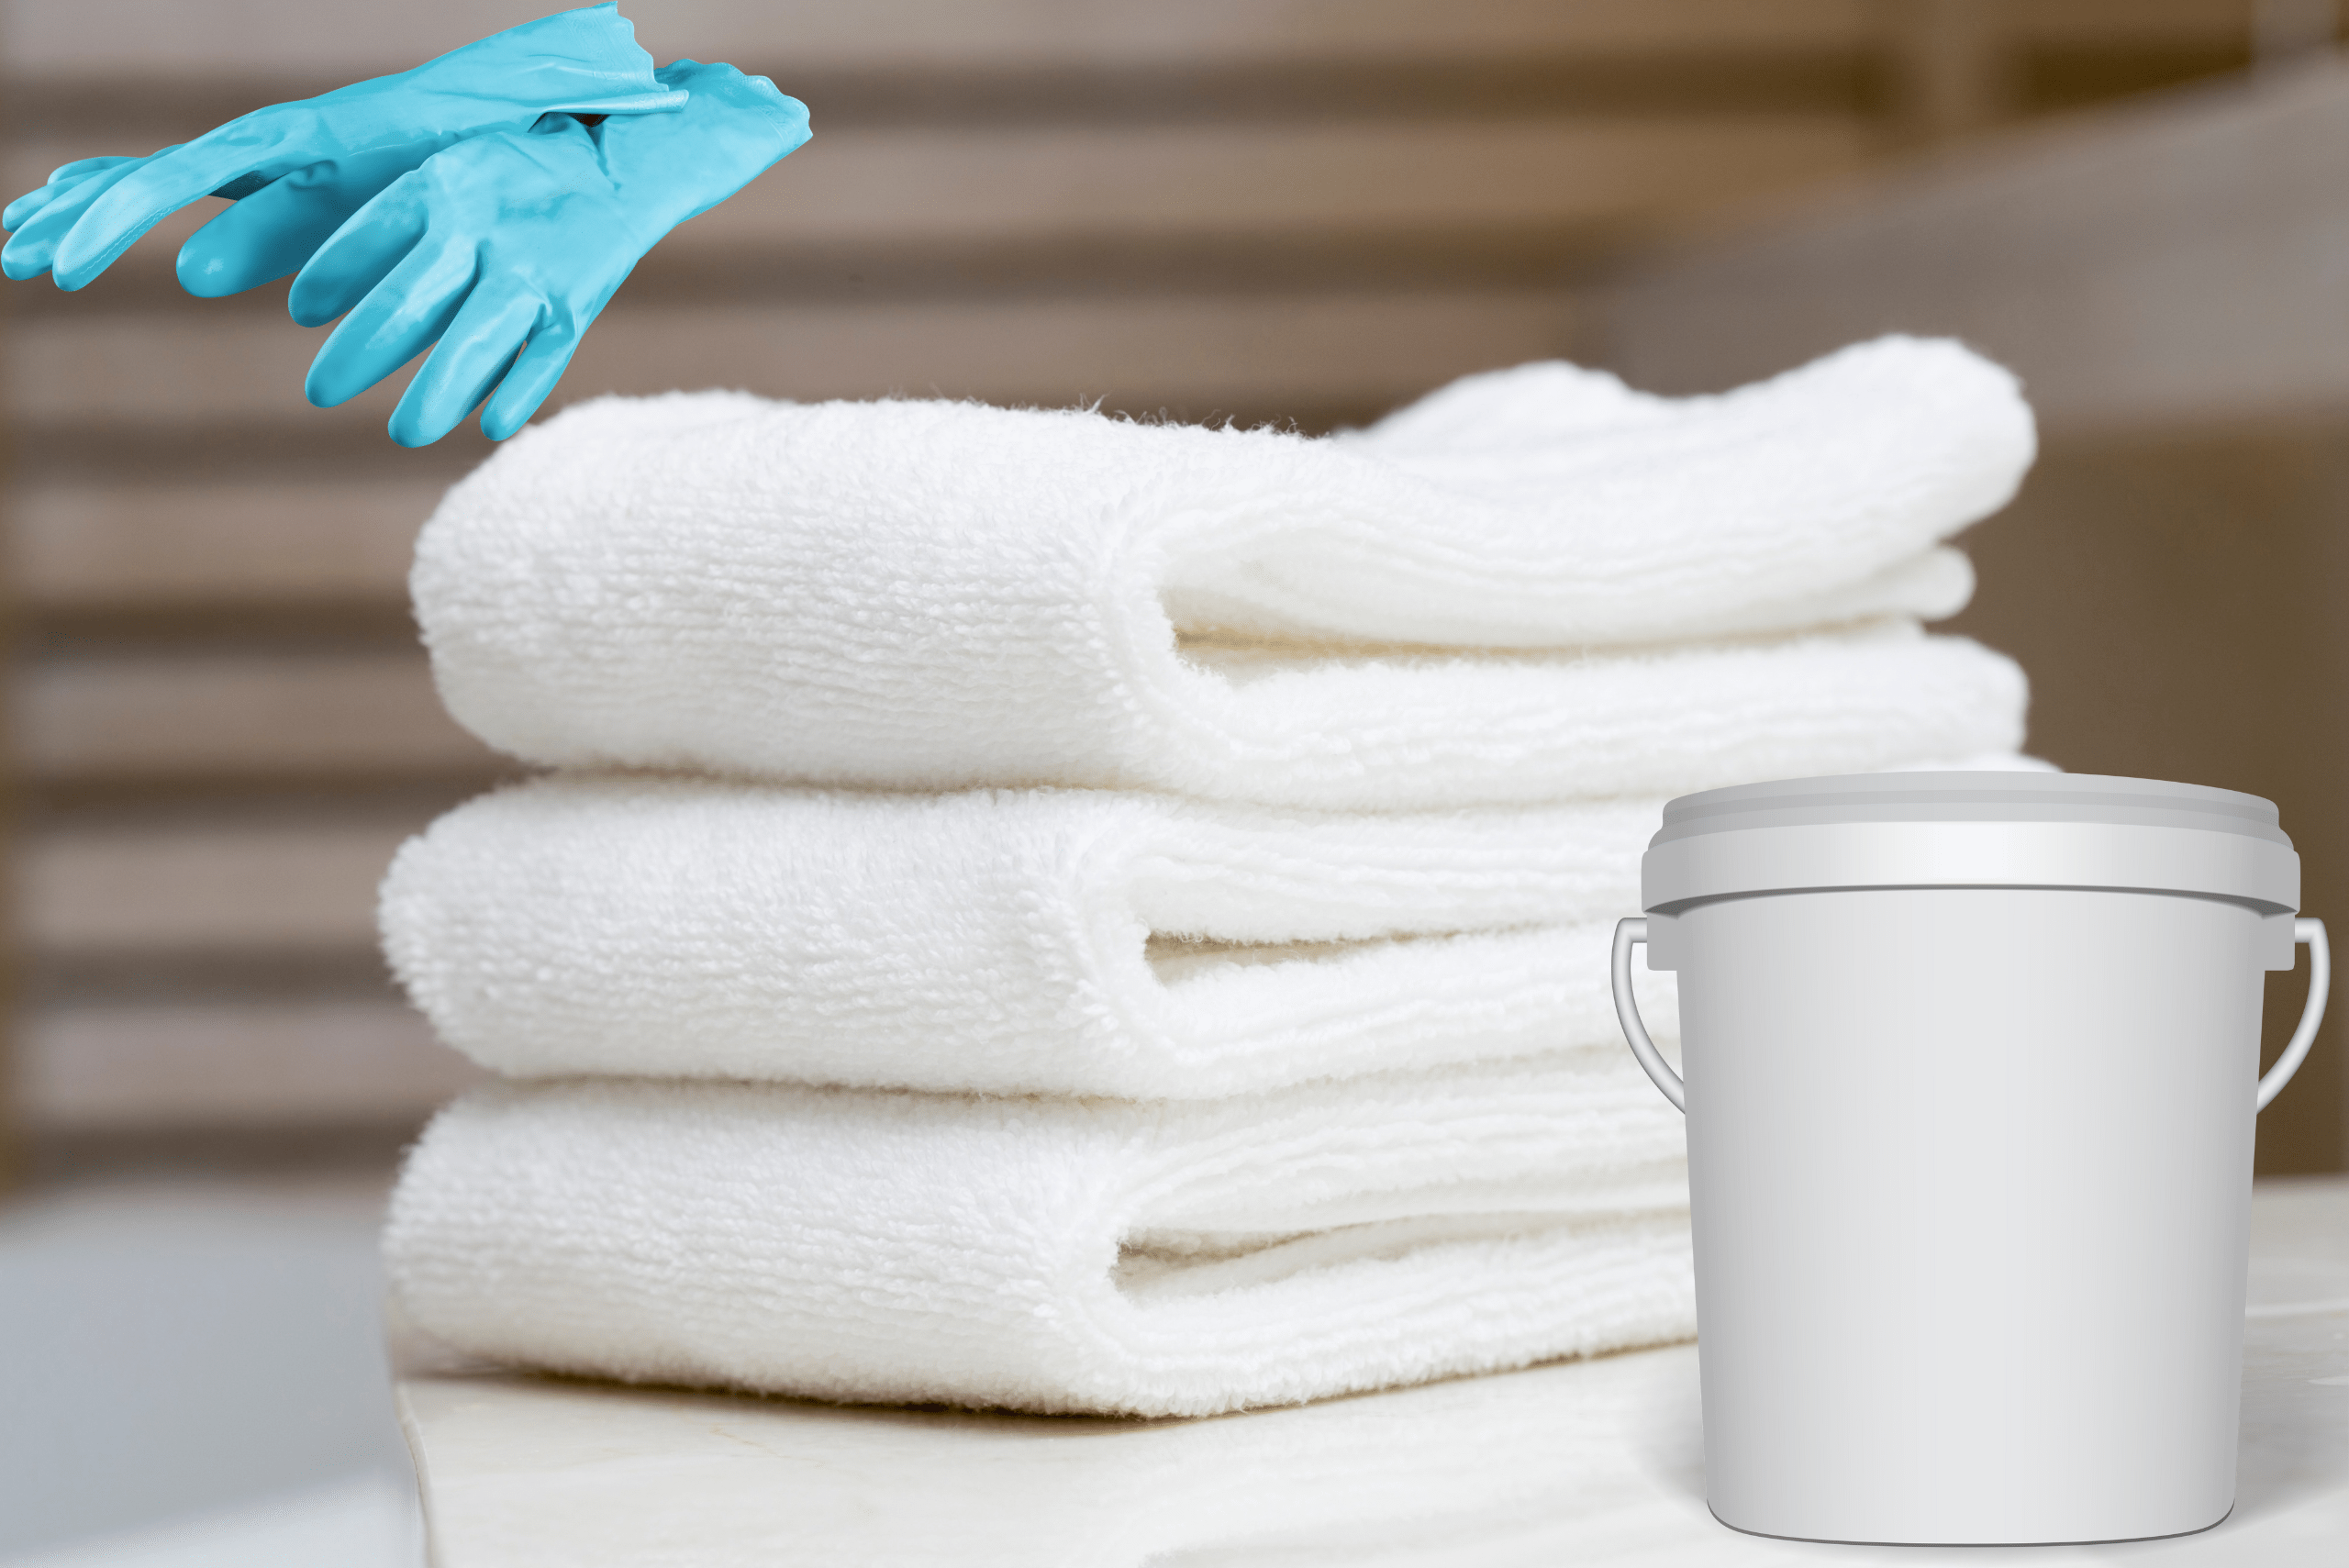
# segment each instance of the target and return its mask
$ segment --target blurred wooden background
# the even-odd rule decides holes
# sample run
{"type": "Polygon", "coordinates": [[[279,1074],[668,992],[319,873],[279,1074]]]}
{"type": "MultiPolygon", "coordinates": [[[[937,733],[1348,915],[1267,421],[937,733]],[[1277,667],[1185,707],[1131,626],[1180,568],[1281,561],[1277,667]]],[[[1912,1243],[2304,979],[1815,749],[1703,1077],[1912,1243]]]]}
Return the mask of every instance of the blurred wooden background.
{"type": "MultiPolygon", "coordinates": [[[[623,6],[655,58],[723,59],[770,75],[813,107],[817,140],[657,251],[614,300],[556,398],[726,384],[793,397],[929,393],[1326,427],[1362,420],[1463,372],[1556,355],[1619,361],[1641,382],[1676,389],[1729,384],[1883,326],[1962,330],[2004,353],[2000,333],[1951,306],[1912,249],[1888,260],[1865,219],[1976,155],[2029,159],[2043,137],[2234,85],[2253,64],[2329,45],[2333,7],[2288,0],[636,0],[623,6]]],[[[487,450],[472,432],[407,453],[381,433],[396,385],[322,414],[299,391],[319,337],[286,320],[280,284],[227,302],[183,297],[169,272],[187,213],[76,296],[42,283],[0,285],[7,606],[14,630],[8,756],[14,1020],[2,1126],[34,1177],[162,1163],[381,1162],[466,1074],[394,997],[373,950],[372,890],[396,841],[503,770],[439,712],[403,602],[408,542],[440,489],[487,450]]],[[[1977,633],[2026,657],[2041,694],[2036,746],[2074,769],[2153,773],[2262,790],[2312,853],[2343,854],[2330,669],[2328,528],[2349,497],[2327,415],[2209,411],[2183,405],[2051,433],[2050,460],[2017,516],[1983,532],[1977,633]]],[[[414,0],[394,6],[270,0],[6,0],[0,10],[1,182],[13,195],[70,157],[151,150],[254,106],[391,71],[554,7],[550,0],[414,0]]],[[[2344,1082],[2332,1040],[2263,1129],[2264,1169],[2337,1166],[2344,1082]]]]}

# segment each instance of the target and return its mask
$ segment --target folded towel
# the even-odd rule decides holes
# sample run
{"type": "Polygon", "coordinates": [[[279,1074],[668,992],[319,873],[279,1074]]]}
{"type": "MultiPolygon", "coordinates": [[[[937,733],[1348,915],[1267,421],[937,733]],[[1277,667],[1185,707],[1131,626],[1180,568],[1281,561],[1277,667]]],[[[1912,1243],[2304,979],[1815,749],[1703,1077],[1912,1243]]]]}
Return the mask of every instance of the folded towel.
{"type": "MultiPolygon", "coordinates": [[[[505,1073],[710,1076],[994,1092],[1206,1098],[1331,1076],[1531,1054],[1617,1039],[1605,973],[1612,920],[1638,908],[1638,858],[1660,820],[1660,800],[1397,816],[1285,814],[1102,791],[981,792],[944,796],[808,792],[643,776],[556,776],[473,800],[402,848],[385,882],[381,907],[386,951],[409,995],[451,1044],[505,1073]]],[[[1655,974],[1651,1021],[1675,1032],[1672,976],[1655,974]]]]}
{"type": "MultiPolygon", "coordinates": [[[[476,798],[402,847],[384,883],[380,909],[387,957],[409,995],[451,1045],[506,1073],[720,1077],[974,1092],[1203,1099],[1322,1078],[1539,1053],[1619,1040],[1605,970],[1614,920],[1639,908],[1639,860],[1662,817],[1660,798],[1418,814],[1300,814],[1107,791],[1000,791],[937,795],[797,790],[644,775],[555,775],[476,798]]],[[[1642,973],[1642,1006],[1652,1030],[1677,1038],[1675,977],[1642,973]]],[[[2043,767],[2005,755],[1934,766],[2043,767]]]]}
{"type": "Polygon", "coordinates": [[[420,539],[413,589],[444,700],[491,744],[541,763],[689,768],[829,784],[930,788],[1052,784],[1133,788],[1314,807],[1390,809],[1652,792],[2012,747],[2020,734],[2021,674],[1971,643],[1920,639],[1905,617],[1949,613],[1971,589],[1964,560],[1932,544],[2004,501],[2032,455],[2031,421],[2009,376],[1953,344],[1887,339],[1731,395],[1675,402],[1631,394],[1611,378],[1551,364],[1469,380],[1358,435],[1322,439],[943,403],[778,405],[735,394],[595,402],[523,434],[451,491],[420,539]],[[1876,617],[1908,629],[1595,655],[1591,648],[1776,633],[1876,617]]]}
{"type": "Polygon", "coordinates": [[[394,1287],[417,1328],[465,1352],[556,1371],[864,1401],[1186,1416],[1275,1404],[1687,1336],[1694,1323],[1679,1120],[1618,1047],[1520,1067],[1384,1077],[1234,1101],[1175,1106],[649,1082],[492,1085],[441,1113],[411,1154],[392,1205],[385,1251],[394,1287]]]}

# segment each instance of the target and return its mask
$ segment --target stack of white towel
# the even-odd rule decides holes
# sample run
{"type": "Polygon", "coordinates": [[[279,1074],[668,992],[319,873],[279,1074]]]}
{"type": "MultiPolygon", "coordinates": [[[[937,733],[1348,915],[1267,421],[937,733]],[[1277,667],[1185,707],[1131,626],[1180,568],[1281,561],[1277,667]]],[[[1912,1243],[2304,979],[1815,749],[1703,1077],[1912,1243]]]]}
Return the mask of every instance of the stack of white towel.
{"type": "MultiPolygon", "coordinates": [[[[2023,680],[2003,657],[1919,628],[1964,603],[1971,573],[1942,540],[2007,500],[2033,452],[2031,419],[2010,376],[1950,343],[1889,339],[1722,397],[1665,401],[1558,363],[1468,378],[1364,431],[1320,439],[930,402],[793,406],[719,394],[584,405],[519,438],[451,493],[420,541],[414,590],[444,699],[493,745],[562,771],[460,808],[403,851],[384,889],[383,925],[395,970],[447,1040],[509,1078],[445,1111],[409,1160],[388,1231],[394,1284],[417,1325],[464,1350],[532,1366],[838,1398],[1181,1415],[1282,1402],[1683,1336],[1693,1329],[1680,1127],[1616,1035],[1605,979],[1609,928],[1637,906],[1637,860],[1666,795],[1751,779],[2009,758],[2021,738],[2023,680]]],[[[1670,977],[1652,975],[1649,1020],[1672,1033],[1670,977]]]]}

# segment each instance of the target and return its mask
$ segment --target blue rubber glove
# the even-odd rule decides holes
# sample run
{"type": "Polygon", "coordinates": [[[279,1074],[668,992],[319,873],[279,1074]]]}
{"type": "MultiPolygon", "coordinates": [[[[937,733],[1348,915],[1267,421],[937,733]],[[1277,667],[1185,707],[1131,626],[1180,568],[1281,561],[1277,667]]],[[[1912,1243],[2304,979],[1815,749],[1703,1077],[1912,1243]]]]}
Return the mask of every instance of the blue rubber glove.
{"type": "Polygon", "coordinates": [[[311,403],[332,407],[374,385],[437,340],[438,346],[406,391],[388,425],[393,439],[410,447],[436,442],[488,397],[482,428],[495,440],[518,430],[554,387],[584,332],[640,258],[675,226],[718,204],[809,139],[807,110],[763,77],[748,77],[731,66],[680,61],[657,72],[663,83],[690,90],[690,101],[678,113],[616,117],[589,128],[569,116],[551,115],[528,132],[473,137],[440,152],[384,191],[322,246],[295,278],[287,303],[296,322],[316,327],[349,311],[318,353],[305,385],[311,403]]]}
{"type": "Polygon", "coordinates": [[[354,84],[317,97],[260,109],[185,143],[140,158],[84,160],[62,166],[45,185],[0,212],[0,226],[15,231],[0,256],[6,277],[24,280],[51,270],[60,288],[81,289],[161,218],[206,194],[240,198],[191,238],[179,257],[180,282],[191,292],[206,297],[236,293],[294,272],[348,217],[396,178],[465,136],[527,128],[550,110],[616,115],[674,111],[685,95],[662,86],[614,2],[552,15],[464,47],[405,72],[354,84]]]}

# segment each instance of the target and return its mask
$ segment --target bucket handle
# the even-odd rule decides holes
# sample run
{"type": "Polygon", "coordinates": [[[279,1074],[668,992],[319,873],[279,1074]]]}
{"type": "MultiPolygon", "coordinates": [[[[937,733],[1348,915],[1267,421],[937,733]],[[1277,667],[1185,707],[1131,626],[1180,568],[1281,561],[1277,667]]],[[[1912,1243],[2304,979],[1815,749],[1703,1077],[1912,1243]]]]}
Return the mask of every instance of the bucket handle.
{"type": "Polygon", "coordinates": [[[2255,1109],[2264,1109],[2288,1083],[2309,1052],[2322,1020],[2329,993],[2330,956],[2326,931],[2321,919],[2300,917],[2293,921],[2294,942],[2310,948],[2310,969],[2307,999],[2298,1027],[2283,1053],[2259,1082],[2255,1109]]]}
{"type": "Polygon", "coordinates": [[[1667,1100],[1685,1114],[1685,1086],[1681,1078],[1664,1059],[1653,1041],[1641,1017],[1631,985],[1631,948],[1648,941],[1649,920],[1642,917],[1619,920],[1612,943],[1610,968],[1612,992],[1619,1022],[1638,1062],[1667,1100]]]}
{"type": "MultiPolygon", "coordinates": [[[[1648,940],[1648,919],[1631,917],[1618,921],[1610,958],[1610,984],[1619,1021],[1636,1060],[1668,1101],[1685,1113],[1685,1084],[1656,1049],[1641,1017],[1631,985],[1631,950],[1648,940]]],[[[2305,1060],[2321,1025],[2329,994],[2331,966],[2328,938],[2321,919],[2302,917],[2294,920],[2293,941],[2310,947],[2310,969],[2308,995],[2299,1022],[2287,1048],[2258,1084],[2255,1109],[2264,1109],[2280,1093],[2305,1060]]]]}

